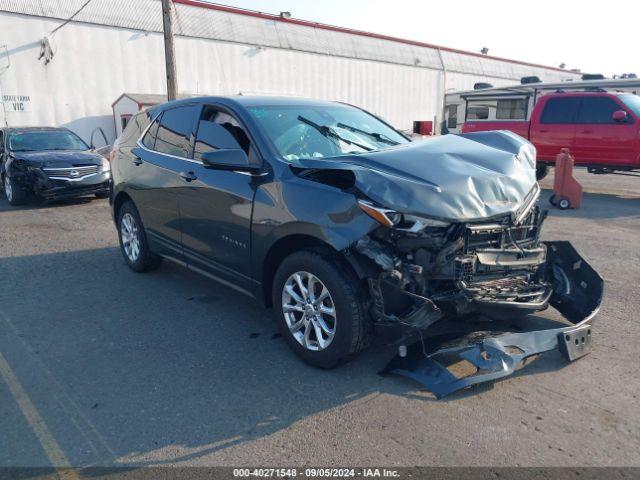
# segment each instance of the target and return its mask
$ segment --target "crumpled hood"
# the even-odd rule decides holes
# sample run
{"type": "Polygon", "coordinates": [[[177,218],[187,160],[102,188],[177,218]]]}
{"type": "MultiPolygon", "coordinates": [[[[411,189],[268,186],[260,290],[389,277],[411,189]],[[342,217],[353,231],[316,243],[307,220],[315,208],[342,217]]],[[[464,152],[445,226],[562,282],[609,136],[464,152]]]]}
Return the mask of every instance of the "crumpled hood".
{"type": "Polygon", "coordinates": [[[292,163],[294,167],[321,169],[350,170],[354,173],[357,188],[379,205],[402,212],[457,222],[479,220],[514,213],[521,207],[536,184],[535,165],[535,149],[530,142],[510,132],[503,131],[473,133],[464,135],[447,135],[375,152],[322,159],[302,159],[292,163]]]}
{"type": "Polygon", "coordinates": [[[27,163],[32,166],[41,167],[56,167],[60,168],[67,167],[71,167],[81,165],[100,165],[102,161],[102,157],[98,154],[87,151],[55,151],[23,152],[13,152],[12,154],[16,159],[27,163]]]}

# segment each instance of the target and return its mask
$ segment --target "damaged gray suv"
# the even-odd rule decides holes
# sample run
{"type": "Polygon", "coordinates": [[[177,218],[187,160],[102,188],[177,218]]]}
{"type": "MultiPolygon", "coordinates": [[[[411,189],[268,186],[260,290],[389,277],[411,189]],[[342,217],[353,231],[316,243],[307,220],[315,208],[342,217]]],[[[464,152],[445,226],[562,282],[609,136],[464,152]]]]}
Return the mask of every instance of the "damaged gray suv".
{"type": "Polygon", "coordinates": [[[345,104],[296,99],[241,97],[191,98],[158,106],[134,117],[115,146],[111,203],[124,259],[135,271],[148,271],[165,258],[239,290],[274,309],[282,335],[297,354],[312,365],[327,368],[346,360],[366,347],[377,333],[404,345],[427,334],[432,325],[479,315],[516,322],[525,315],[554,307],[567,321],[551,329],[528,332],[478,333],[428,349],[420,348],[420,358],[396,358],[389,369],[418,379],[439,396],[463,387],[508,375],[530,356],[560,348],[570,360],[587,353],[591,339],[591,321],[600,306],[604,282],[567,242],[541,242],[539,238],[545,214],[537,205],[540,189],[535,178],[535,149],[528,141],[506,131],[439,137],[415,143],[375,116],[345,104]],[[470,363],[476,369],[466,376],[453,375],[446,367],[458,358],[470,363]]]}

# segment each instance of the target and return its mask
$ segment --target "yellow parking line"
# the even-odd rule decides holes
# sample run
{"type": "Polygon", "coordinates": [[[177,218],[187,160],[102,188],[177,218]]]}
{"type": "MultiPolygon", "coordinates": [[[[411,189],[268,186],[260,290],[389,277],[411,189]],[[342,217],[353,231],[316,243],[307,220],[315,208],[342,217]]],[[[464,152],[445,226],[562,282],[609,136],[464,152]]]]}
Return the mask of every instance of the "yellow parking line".
{"type": "Polygon", "coordinates": [[[4,356],[0,352],[0,374],[9,388],[15,400],[32,430],[38,439],[53,467],[55,467],[60,478],[72,480],[79,480],[79,476],[72,470],[69,461],[49,430],[44,421],[10,367],[4,356]]]}

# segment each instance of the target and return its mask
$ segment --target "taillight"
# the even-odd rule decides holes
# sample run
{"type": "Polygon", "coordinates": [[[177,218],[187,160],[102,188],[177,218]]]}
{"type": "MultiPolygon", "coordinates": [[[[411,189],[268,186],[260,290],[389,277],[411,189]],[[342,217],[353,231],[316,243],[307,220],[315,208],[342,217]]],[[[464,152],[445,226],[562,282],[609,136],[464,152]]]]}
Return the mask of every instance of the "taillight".
{"type": "Polygon", "coordinates": [[[115,149],[111,149],[109,153],[109,159],[108,157],[109,162],[112,162],[115,157],[115,149]]]}

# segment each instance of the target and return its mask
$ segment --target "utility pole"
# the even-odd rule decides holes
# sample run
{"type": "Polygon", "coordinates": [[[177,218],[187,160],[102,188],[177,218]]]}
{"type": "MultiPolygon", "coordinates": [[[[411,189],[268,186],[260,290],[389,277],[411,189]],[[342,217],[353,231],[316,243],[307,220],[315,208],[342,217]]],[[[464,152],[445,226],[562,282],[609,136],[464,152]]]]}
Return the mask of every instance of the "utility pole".
{"type": "Polygon", "coordinates": [[[167,95],[169,101],[176,99],[178,94],[177,75],[175,59],[174,32],[174,9],[173,0],[162,0],[163,25],[166,68],[167,88],[167,95]]]}

